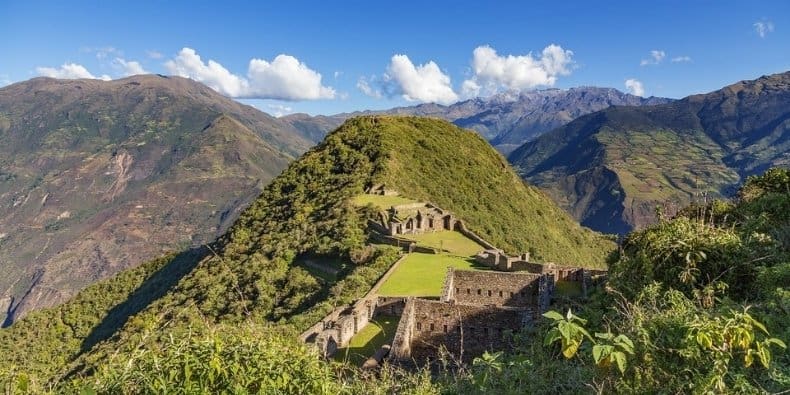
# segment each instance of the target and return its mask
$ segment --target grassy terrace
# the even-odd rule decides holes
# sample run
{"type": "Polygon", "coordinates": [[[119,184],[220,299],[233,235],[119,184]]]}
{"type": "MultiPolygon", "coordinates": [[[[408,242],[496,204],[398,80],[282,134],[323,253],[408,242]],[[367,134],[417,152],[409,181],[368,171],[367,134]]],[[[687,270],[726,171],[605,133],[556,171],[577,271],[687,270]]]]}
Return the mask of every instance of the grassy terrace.
{"type": "Polygon", "coordinates": [[[398,325],[399,317],[379,315],[372,320],[367,325],[352,338],[348,347],[339,349],[333,358],[338,361],[343,362],[347,362],[356,365],[361,365],[364,361],[375,353],[375,351],[385,344],[391,343],[398,325]]]}
{"type": "Polygon", "coordinates": [[[382,286],[379,291],[380,296],[422,296],[431,297],[440,296],[448,267],[453,267],[457,269],[474,270],[484,270],[488,268],[474,263],[473,259],[441,254],[437,255],[431,254],[413,253],[408,255],[398,268],[382,286]]]}
{"type": "Polygon", "coordinates": [[[407,235],[401,236],[407,239],[416,241],[419,245],[437,248],[448,251],[451,254],[465,257],[472,256],[485,249],[459,232],[453,231],[440,231],[430,233],[407,235]]]}
{"type": "Polygon", "coordinates": [[[355,196],[352,202],[358,206],[363,206],[371,204],[381,209],[388,209],[393,206],[406,204],[417,203],[417,201],[399,196],[388,196],[365,194],[355,196]]]}

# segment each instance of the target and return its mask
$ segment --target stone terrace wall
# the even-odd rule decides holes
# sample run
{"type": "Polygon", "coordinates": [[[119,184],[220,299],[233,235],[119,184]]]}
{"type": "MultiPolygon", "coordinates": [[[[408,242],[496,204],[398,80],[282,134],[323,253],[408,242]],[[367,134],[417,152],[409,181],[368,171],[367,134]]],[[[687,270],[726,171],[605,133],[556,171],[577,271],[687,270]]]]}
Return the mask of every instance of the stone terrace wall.
{"type": "Polygon", "coordinates": [[[512,308],[466,305],[421,299],[410,301],[413,305],[413,322],[404,322],[404,327],[411,324],[411,345],[393,356],[403,360],[406,356],[417,361],[437,357],[439,349],[444,348],[456,358],[467,360],[480,355],[485,351],[505,348],[507,339],[506,333],[518,331],[525,323],[533,318],[531,312],[512,308]]]}
{"type": "Polygon", "coordinates": [[[411,297],[407,299],[392,343],[390,354],[393,358],[403,360],[409,359],[411,354],[411,347],[415,318],[415,297],[411,297]]]}
{"type": "Polygon", "coordinates": [[[494,250],[497,249],[494,245],[481,237],[467,228],[465,224],[462,220],[456,220],[454,229],[468,238],[474,241],[482,246],[486,249],[494,250]]]}
{"type": "Polygon", "coordinates": [[[492,305],[518,307],[532,307],[537,308],[541,299],[539,281],[543,275],[528,273],[512,273],[485,271],[454,270],[447,274],[453,277],[451,288],[447,290],[442,300],[453,300],[457,303],[480,305],[492,305]],[[452,293],[452,297],[448,297],[448,292],[452,293]]]}

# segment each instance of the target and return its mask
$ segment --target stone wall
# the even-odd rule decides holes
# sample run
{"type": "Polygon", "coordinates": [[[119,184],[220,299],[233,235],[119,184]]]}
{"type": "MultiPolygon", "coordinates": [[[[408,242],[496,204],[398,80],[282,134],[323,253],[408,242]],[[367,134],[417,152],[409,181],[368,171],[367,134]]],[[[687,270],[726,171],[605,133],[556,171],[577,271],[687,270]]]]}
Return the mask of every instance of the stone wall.
{"type": "Polygon", "coordinates": [[[465,224],[462,220],[457,220],[455,224],[454,229],[456,230],[468,238],[474,241],[482,246],[486,249],[495,250],[496,248],[495,246],[475,233],[468,229],[465,224]]]}
{"type": "Polygon", "coordinates": [[[411,349],[412,337],[414,329],[415,315],[415,297],[409,297],[406,302],[391,346],[390,354],[393,358],[403,360],[409,359],[411,354],[411,349]]]}
{"type": "Polygon", "coordinates": [[[382,315],[395,316],[400,316],[402,315],[407,301],[407,297],[385,297],[379,296],[377,299],[377,303],[376,308],[374,312],[374,316],[382,315]]]}
{"type": "Polygon", "coordinates": [[[453,297],[443,296],[442,300],[453,300],[457,303],[477,305],[492,305],[518,307],[528,307],[533,308],[539,305],[540,296],[539,281],[543,275],[527,273],[512,273],[484,271],[455,270],[447,274],[453,277],[451,289],[445,291],[451,293],[453,297]]]}
{"type": "MultiPolygon", "coordinates": [[[[379,310],[379,298],[377,294],[381,286],[399,266],[404,259],[405,255],[396,261],[376,283],[366,295],[350,306],[346,306],[336,309],[301,334],[300,338],[303,342],[315,344],[323,356],[330,358],[338,348],[345,347],[353,336],[362,329],[379,310]]],[[[402,311],[403,307],[398,307],[396,298],[385,298],[386,307],[395,312],[402,311]]],[[[400,306],[405,304],[401,297],[400,306]]]]}
{"type": "Polygon", "coordinates": [[[409,333],[411,340],[409,347],[403,349],[395,356],[400,359],[412,359],[419,362],[436,357],[443,348],[458,360],[468,360],[486,351],[507,348],[508,334],[522,329],[524,322],[532,319],[532,313],[525,310],[502,307],[469,305],[421,299],[414,299],[410,301],[413,305],[413,317],[404,322],[404,332],[409,333]],[[409,330],[406,326],[412,326],[409,330]]]}

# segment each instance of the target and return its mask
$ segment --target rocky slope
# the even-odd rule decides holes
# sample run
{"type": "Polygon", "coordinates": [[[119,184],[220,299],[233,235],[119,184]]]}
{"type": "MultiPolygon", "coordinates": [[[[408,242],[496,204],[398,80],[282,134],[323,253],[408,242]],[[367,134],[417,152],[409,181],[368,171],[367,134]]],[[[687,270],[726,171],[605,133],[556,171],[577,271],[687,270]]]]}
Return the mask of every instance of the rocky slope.
{"type": "Polygon", "coordinates": [[[485,99],[479,98],[463,101],[447,106],[431,103],[408,107],[402,107],[381,111],[372,111],[312,117],[305,114],[292,114],[282,118],[304,134],[319,141],[325,135],[351,116],[369,114],[384,114],[426,116],[444,119],[452,122],[459,126],[477,131],[501,152],[508,153],[525,142],[531,140],[544,133],[567,123],[580,116],[615,105],[639,106],[667,103],[670,99],[652,97],[642,98],[621,92],[613,88],[580,87],[566,90],[553,89],[521,93],[503,93],[485,99]]]}
{"type": "Polygon", "coordinates": [[[790,72],[737,83],[711,93],[691,96],[668,104],[646,107],[614,107],[585,116],[525,144],[510,155],[509,159],[528,181],[541,187],[584,225],[603,232],[623,233],[655,221],[657,204],[670,214],[689,202],[727,195],[747,176],[759,173],[773,166],[790,167],[790,72]]]}
{"type": "Polygon", "coordinates": [[[36,79],[0,88],[0,272],[0,322],[7,324],[33,309],[62,302],[88,284],[163,253],[212,240],[234,220],[239,210],[258,195],[263,186],[311,144],[287,125],[259,111],[226,98],[200,84],[188,79],[147,75],[112,81],[36,79]]]}

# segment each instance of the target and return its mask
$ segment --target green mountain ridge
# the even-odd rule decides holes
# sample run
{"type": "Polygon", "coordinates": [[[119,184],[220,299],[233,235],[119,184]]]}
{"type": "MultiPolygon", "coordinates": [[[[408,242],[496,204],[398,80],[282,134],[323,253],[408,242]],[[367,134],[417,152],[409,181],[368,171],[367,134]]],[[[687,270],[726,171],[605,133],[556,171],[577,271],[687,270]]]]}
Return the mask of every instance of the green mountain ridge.
{"type": "Polygon", "coordinates": [[[463,130],[445,121],[410,117],[373,116],[351,119],[275,178],[243,213],[226,234],[206,248],[156,260],[84,289],[78,296],[60,306],[35,313],[0,332],[0,342],[4,347],[35,350],[28,354],[2,353],[0,364],[30,374],[36,383],[62,383],[61,379],[85,376],[128,356],[191,333],[203,333],[207,325],[234,325],[252,320],[265,327],[278,322],[277,331],[293,332],[313,324],[334,308],[362,296],[398,257],[393,247],[366,247],[367,208],[360,208],[351,202],[369,186],[383,183],[409,197],[433,201],[462,218],[471,229],[495,244],[513,252],[529,250],[539,259],[601,267],[615,246],[612,241],[579,226],[544,194],[524,183],[512,170],[503,157],[474,132],[463,130]],[[329,283],[309,274],[298,264],[303,255],[335,257],[349,263],[337,282],[329,283]]]}
{"type": "Polygon", "coordinates": [[[776,166],[790,166],[790,114],[786,111],[790,100],[790,72],[740,82],[711,93],[691,96],[671,103],[644,107],[614,107],[581,117],[566,125],[523,145],[509,156],[509,160],[528,181],[540,187],[584,225],[606,233],[622,233],[654,222],[656,205],[662,205],[670,214],[691,202],[730,195],[746,177],[776,166]]]}
{"type": "Polygon", "coordinates": [[[32,310],[65,301],[86,285],[169,251],[206,243],[224,232],[238,214],[286,164],[312,144],[273,117],[224,97],[201,84],[184,78],[147,75],[109,81],[38,78],[0,88],[0,245],[0,322],[8,324],[32,310]]]}

